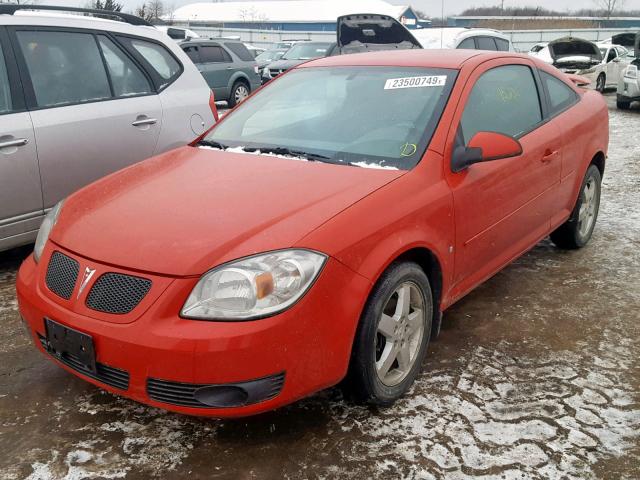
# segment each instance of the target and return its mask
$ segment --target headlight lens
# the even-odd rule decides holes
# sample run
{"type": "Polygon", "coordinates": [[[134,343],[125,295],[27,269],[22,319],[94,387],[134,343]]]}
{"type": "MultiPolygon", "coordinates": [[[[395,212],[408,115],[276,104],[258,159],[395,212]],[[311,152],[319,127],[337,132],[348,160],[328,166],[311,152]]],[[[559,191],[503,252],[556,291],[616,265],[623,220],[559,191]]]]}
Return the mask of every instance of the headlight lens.
{"type": "Polygon", "coordinates": [[[37,236],[34,248],[34,258],[37,263],[39,261],[52,229],[56,223],[63,205],[64,203],[64,199],[55,205],[45,216],[42,223],[37,236]]]}
{"type": "Polygon", "coordinates": [[[318,275],[327,258],[325,255],[313,251],[292,249],[271,252],[250,257],[226,264],[205,274],[192,291],[181,312],[182,316],[188,318],[214,320],[247,320],[272,315],[286,309],[303,296],[318,275]]]}
{"type": "Polygon", "coordinates": [[[638,76],[638,70],[637,66],[633,65],[629,65],[631,66],[628,66],[625,72],[624,77],[631,79],[636,79],[638,76]]]}

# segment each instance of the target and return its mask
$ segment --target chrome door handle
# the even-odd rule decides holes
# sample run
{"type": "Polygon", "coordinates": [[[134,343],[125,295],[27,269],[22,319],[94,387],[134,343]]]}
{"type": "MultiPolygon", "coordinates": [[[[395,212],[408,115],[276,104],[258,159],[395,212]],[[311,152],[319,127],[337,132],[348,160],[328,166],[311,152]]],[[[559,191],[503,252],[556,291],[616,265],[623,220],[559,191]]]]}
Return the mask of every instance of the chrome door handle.
{"type": "Polygon", "coordinates": [[[226,70],[233,70],[233,67],[226,67],[226,70]]]}
{"type": "Polygon", "coordinates": [[[16,147],[25,145],[28,143],[28,139],[24,138],[18,138],[20,139],[16,139],[3,142],[0,142],[0,148],[16,147]]]}
{"type": "Polygon", "coordinates": [[[137,126],[152,125],[156,123],[157,123],[157,119],[153,118],[147,118],[143,119],[137,120],[131,123],[132,126],[137,126]]]}

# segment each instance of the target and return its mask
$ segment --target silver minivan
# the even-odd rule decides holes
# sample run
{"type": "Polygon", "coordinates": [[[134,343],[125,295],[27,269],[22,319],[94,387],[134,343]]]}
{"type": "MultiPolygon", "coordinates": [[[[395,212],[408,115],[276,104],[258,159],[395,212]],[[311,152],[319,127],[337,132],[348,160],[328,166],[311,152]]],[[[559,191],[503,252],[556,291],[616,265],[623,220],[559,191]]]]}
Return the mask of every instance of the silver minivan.
{"type": "Polygon", "coordinates": [[[33,241],[45,213],[60,200],[76,190],[110,173],[164,151],[187,144],[214,124],[215,107],[211,91],[197,69],[178,45],[166,35],[137,17],[116,13],[123,22],[75,15],[32,13],[21,9],[70,10],[64,7],[23,6],[0,4],[0,251],[33,241]]]}

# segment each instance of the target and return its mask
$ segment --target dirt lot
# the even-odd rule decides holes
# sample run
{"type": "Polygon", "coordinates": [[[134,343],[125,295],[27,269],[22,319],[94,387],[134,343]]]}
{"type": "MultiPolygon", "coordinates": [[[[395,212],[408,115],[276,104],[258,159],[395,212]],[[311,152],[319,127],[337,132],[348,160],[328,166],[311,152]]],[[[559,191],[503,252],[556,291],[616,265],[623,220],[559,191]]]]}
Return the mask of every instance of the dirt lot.
{"type": "Polygon", "coordinates": [[[382,411],[348,405],[334,389],[276,412],[242,421],[217,421],[180,416],[153,409],[110,395],[62,371],[34,349],[20,327],[13,286],[17,267],[29,249],[0,254],[0,319],[3,329],[0,357],[0,473],[2,479],[105,478],[216,478],[227,479],[278,478],[355,478],[636,479],[640,477],[640,148],[638,141],[640,110],[621,112],[611,109],[611,144],[599,221],[592,244],[580,251],[563,253],[545,241],[447,312],[440,340],[432,344],[424,370],[411,394],[391,408],[382,411]]]}

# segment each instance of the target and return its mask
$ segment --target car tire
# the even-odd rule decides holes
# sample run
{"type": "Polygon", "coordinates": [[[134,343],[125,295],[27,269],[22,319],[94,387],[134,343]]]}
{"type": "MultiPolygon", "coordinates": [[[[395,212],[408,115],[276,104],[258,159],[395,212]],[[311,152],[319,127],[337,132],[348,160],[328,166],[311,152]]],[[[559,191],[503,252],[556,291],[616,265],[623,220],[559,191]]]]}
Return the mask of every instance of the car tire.
{"type": "Polygon", "coordinates": [[[581,186],[579,195],[571,215],[567,221],[551,233],[551,239],[556,246],[563,249],[576,249],[581,248],[587,244],[591,237],[595,226],[599,210],[601,190],[601,175],[599,169],[593,164],[589,166],[581,186]]]}
{"type": "Polygon", "coordinates": [[[250,88],[247,83],[239,80],[233,84],[228,102],[231,109],[248,97],[250,93],[250,88]]]}
{"type": "Polygon", "coordinates": [[[406,393],[420,371],[431,335],[434,303],[428,277],[418,264],[411,262],[396,262],[387,269],[375,286],[367,302],[359,324],[354,342],[349,370],[345,384],[348,395],[358,403],[367,403],[382,406],[389,406],[406,393]]]}
{"type": "Polygon", "coordinates": [[[631,103],[632,102],[620,100],[618,99],[616,102],[617,109],[626,110],[630,109],[631,103]]]}
{"type": "Polygon", "coordinates": [[[606,76],[603,72],[597,77],[596,84],[596,90],[601,93],[604,93],[606,89],[606,76]]]}

